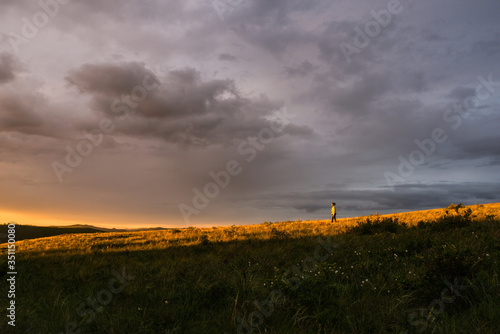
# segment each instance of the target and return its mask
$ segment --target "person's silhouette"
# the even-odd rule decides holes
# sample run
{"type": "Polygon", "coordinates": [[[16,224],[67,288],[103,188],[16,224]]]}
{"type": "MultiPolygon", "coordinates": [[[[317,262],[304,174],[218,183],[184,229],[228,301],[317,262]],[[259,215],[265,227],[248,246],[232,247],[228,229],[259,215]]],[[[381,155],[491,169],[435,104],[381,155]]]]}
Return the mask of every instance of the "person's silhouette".
{"type": "Polygon", "coordinates": [[[332,217],[331,221],[333,224],[334,220],[336,223],[336,208],[335,206],[336,204],[332,202],[331,213],[331,217],[332,217]]]}

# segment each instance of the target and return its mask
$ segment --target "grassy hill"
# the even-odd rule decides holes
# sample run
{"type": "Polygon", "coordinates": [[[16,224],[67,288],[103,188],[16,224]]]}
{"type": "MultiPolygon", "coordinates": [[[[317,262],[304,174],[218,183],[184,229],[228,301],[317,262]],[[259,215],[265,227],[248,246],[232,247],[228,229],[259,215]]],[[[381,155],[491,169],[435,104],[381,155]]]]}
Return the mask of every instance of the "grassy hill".
{"type": "MultiPolygon", "coordinates": [[[[40,238],[64,234],[81,233],[94,233],[103,232],[103,230],[92,226],[77,226],[79,225],[71,226],[47,226],[17,225],[16,232],[16,240],[19,241],[27,239],[31,239],[40,238]]],[[[7,242],[7,224],[2,224],[4,225],[0,225],[0,243],[4,243],[7,242]]]]}
{"type": "MultiPolygon", "coordinates": [[[[160,228],[124,229],[113,229],[91,226],[93,225],[85,225],[75,224],[77,225],[63,226],[44,226],[22,225],[16,225],[16,240],[19,241],[29,239],[43,238],[65,234],[86,233],[117,232],[134,231],[163,230],[167,228],[160,228]]],[[[7,236],[8,224],[2,224],[0,227],[0,244],[7,242],[7,236]]]]}
{"type": "MultiPolygon", "coordinates": [[[[500,287],[498,274],[500,249],[500,203],[465,207],[456,204],[443,209],[344,219],[333,225],[326,221],[285,222],[243,226],[61,235],[17,242],[16,267],[18,273],[16,281],[16,333],[318,333],[497,333],[500,323],[500,287]]],[[[6,243],[1,247],[0,276],[5,283],[7,268],[6,243]]],[[[6,300],[2,297],[0,331],[8,334],[6,300]]]]}

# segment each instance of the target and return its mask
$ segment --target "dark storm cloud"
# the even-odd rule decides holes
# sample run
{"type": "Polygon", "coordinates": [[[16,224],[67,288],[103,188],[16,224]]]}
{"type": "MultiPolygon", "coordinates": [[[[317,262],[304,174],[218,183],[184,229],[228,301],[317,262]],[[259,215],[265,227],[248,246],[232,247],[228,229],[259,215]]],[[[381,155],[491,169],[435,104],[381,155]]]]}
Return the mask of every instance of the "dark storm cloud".
{"type": "Polygon", "coordinates": [[[309,91],[302,94],[301,101],[305,102],[313,100],[322,104],[324,109],[329,113],[343,114],[353,116],[364,116],[377,110],[377,104],[385,103],[392,101],[400,101],[404,96],[400,94],[406,93],[421,92],[427,89],[427,83],[422,72],[407,72],[403,70],[398,74],[393,71],[379,72],[367,72],[362,75],[353,78],[351,83],[340,85],[330,77],[318,76],[313,84],[313,88],[309,91]],[[392,95],[388,100],[387,98],[388,93],[392,95]]]}
{"type": "Polygon", "coordinates": [[[494,38],[489,40],[485,40],[477,41],[473,44],[472,51],[472,52],[477,53],[481,53],[485,54],[489,56],[494,56],[499,54],[500,52],[500,33],[496,33],[494,38]]]}
{"type": "MultiPolygon", "coordinates": [[[[125,102],[116,103],[124,96],[132,94],[135,88],[144,86],[145,81],[158,86],[151,90],[146,98],[137,105],[136,112],[121,118],[117,125],[117,131],[124,134],[141,137],[161,138],[167,142],[183,145],[207,146],[213,144],[230,145],[236,141],[255,135],[262,129],[270,125],[267,118],[284,106],[281,102],[272,100],[263,95],[252,99],[242,96],[232,80],[203,80],[200,72],[192,68],[171,71],[160,81],[140,63],[124,63],[122,64],[88,64],[70,72],[66,79],[70,85],[77,87],[80,92],[93,96],[93,106],[108,117],[120,117],[127,108],[125,102]]],[[[293,124],[288,124],[281,135],[302,136],[312,136],[313,132],[309,127],[293,124]]]]}
{"type": "Polygon", "coordinates": [[[303,77],[309,74],[314,71],[317,67],[310,63],[310,62],[306,60],[301,63],[295,66],[285,66],[285,70],[288,75],[292,78],[299,77],[303,77]]]}
{"type": "Polygon", "coordinates": [[[466,97],[473,96],[475,96],[476,92],[474,88],[473,88],[461,86],[453,89],[451,91],[448,95],[449,98],[455,99],[459,101],[463,101],[466,97]]]}
{"type": "Polygon", "coordinates": [[[4,52],[0,54],[0,84],[6,83],[15,79],[15,72],[18,66],[15,59],[14,58],[11,54],[4,52]]]}
{"type": "Polygon", "coordinates": [[[463,140],[460,141],[455,144],[456,151],[452,158],[454,159],[467,160],[469,161],[479,159],[489,159],[496,164],[500,159],[500,147],[498,144],[500,141],[500,135],[493,135],[480,138],[469,138],[467,141],[463,140]]]}
{"type": "Polygon", "coordinates": [[[352,64],[347,62],[341,48],[338,46],[343,42],[351,42],[353,32],[353,28],[357,22],[349,21],[345,20],[341,21],[337,20],[333,20],[325,25],[317,40],[317,47],[320,54],[320,58],[325,62],[334,66],[338,64],[344,65],[346,70],[352,67],[358,68],[359,61],[352,64]]]}
{"type": "Polygon", "coordinates": [[[451,203],[463,203],[467,205],[496,201],[500,196],[500,181],[493,181],[489,183],[464,182],[455,184],[443,183],[426,185],[422,184],[400,185],[395,187],[393,192],[383,188],[362,190],[355,190],[339,189],[327,191],[317,191],[298,193],[282,193],[271,196],[260,201],[255,202],[257,206],[266,207],[279,207],[285,209],[293,209],[310,213],[321,211],[327,211],[331,202],[335,201],[339,209],[351,212],[371,210],[373,214],[377,211],[406,210],[414,210],[434,208],[447,206],[451,203]]]}
{"type": "Polygon", "coordinates": [[[49,109],[48,102],[45,96],[37,92],[33,92],[21,86],[16,86],[8,89],[0,90],[0,131],[13,132],[30,135],[37,135],[49,137],[59,137],[63,131],[60,127],[61,123],[49,109]]]}
{"type": "Polygon", "coordinates": [[[322,1],[286,1],[281,0],[267,1],[258,0],[249,2],[228,19],[227,22],[233,32],[244,41],[276,56],[280,56],[286,51],[295,46],[301,46],[308,43],[313,34],[302,29],[293,16],[295,14],[314,13],[324,7],[328,7],[328,4],[322,1]]]}
{"type": "Polygon", "coordinates": [[[446,39],[438,33],[435,29],[427,28],[421,30],[421,37],[428,41],[443,41],[446,39]]]}
{"type": "Polygon", "coordinates": [[[346,89],[337,89],[332,98],[332,105],[334,110],[347,113],[351,115],[363,115],[370,112],[370,107],[373,102],[381,99],[384,94],[389,91],[392,85],[391,81],[386,76],[378,75],[370,75],[362,78],[346,89]]]}
{"type": "Polygon", "coordinates": [[[24,96],[17,96],[8,94],[10,95],[0,96],[0,107],[2,111],[2,115],[0,119],[0,125],[3,130],[9,129],[14,131],[21,130],[30,132],[30,130],[38,127],[41,123],[42,118],[33,111],[36,102],[31,99],[28,99],[24,96]]]}
{"type": "Polygon", "coordinates": [[[77,70],[70,71],[69,75],[66,78],[69,84],[78,88],[80,92],[85,93],[98,94],[114,96],[119,96],[123,94],[129,94],[134,87],[141,85],[144,78],[148,72],[142,63],[129,62],[120,65],[114,64],[86,64],[82,66],[77,70]]]}
{"type": "Polygon", "coordinates": [[[225,53],[218,55],[219,60],[233,62],[237,61],[238,58],[235,56],[231,54],[225,53]]]}

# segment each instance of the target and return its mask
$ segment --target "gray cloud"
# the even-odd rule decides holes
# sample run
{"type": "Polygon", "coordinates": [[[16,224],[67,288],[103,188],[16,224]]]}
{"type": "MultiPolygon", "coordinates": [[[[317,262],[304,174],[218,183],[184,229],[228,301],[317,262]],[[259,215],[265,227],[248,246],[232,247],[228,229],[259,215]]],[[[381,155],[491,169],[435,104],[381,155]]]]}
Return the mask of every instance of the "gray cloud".
{"type": "Polygon", "coordinates": [[[0,153],[3,163],[0,175],[5,210],[18,211],[29,206],[58,217],[63,202],[66,219],[87,221],[103,216],[125,218],[135,214],[176,225],[181,218],[177,204],[191,202],[194,188],[200,189],[211,180],[207,172],[224,169],[228,160],[237,159],[244,169],[196,219],[201,222],[232,223],[320,217],[335,198],[345,216],[381,211],[423,209],[456,202],[493,201],[498,198],[498,109],[499,85],[480,90],[492,95],[464,114],[445,114],[450,106],[475,94],[479,76],[498,82],[499,23],[497,2],[474,3],[466,0],[445,0],[438,2],[402,2],[404,9],[348,63],[339,44],[353,42],[358,27],[373,19],[371,12],[385,9],[388,1],[265,0],[245,1],[221,19],[210,1],[72,1],[59,7],[59,13],[20,45],[14,57],[7,37],[10,33],[23,34],[23,17],[30,19],[43,8],[36,2],[8,1],[0,3],[4,17],[0,23],[4,51],[0,56],[0,153]],[[64,161],[68,152],[86,138],[82,130],[95,131],[104,117],[112,121],[114,127],[73,172],[66,174],[64,184],[58,184],[51,167],[53,160],[64,161]],[[414,141],[430,139],[435,128],[442,128],[448,137],[413,173],[394,187],[387,187],[384,172],[396,172],[401,160],[419,148],[414,141]],[[269,126],[269,119],[285,106],[291,122],[249,163],[236,147],[269,126]],[[144,93],[144,83],[152,85],[142,101],[126,100],[144,93]]]}
{"type": "Polygon", "coordinates": [[[104,95],[119,96],[123,94],[130,94],[133,88],[142,84],[145,76],[148,73],[143,64],[132,62],[121,64],[87,64],[83,65],[77,70],[72,70],[66,78],[69,84],[78,88],[81,93],[95,93],[104,95]]]}
{"type": "Polygon", "coordinates": [[[463,101],[466,97],[475,96],[476,93],[474,88],[467,87],[461,86],[462,87],[457,87],[452,89],[448,96],[449,97],[458,101],[463,101]]]}
{"type": "Polygon", "coordinates": [[[2,84],[6,83],[15,79],[15,72],[18,67],[18,66],[14,58],[11,54],[4,52],[0,54],[0,84],[2,84]]]}
{"type": "Polygon", "coordinates": [[[254,204],[265,207],[280,207],[284,209],[293,209],[309,213],[322,212],[328,212],[329,205],[332,201],[336,202],[339,211],[344,211],[344,215],[354,212],[374,213],[376,211],[381,212],[392,212],[398,210],[416,210],[443,207],[452,203],[463,203],[467,205],[496,201],[500,195],[500,181],[494,181],[489,183],[471,183],[467,182],[452,184],[447,183],[427,184],[417,184],[399,185],[395,187],[393,192],[383,188],[375,189],[357,190],[339,189],[324,191],[317,191],[298,193],[282,193],[271,196],[254,204]]]}
{"type": "Polygon", "coordinates": [[[500,53],[500,33],[496,33],[494,38],[489,40],[483,40],[474,42],[473,46],[472,47],[472,52],[477,53],[477,52],[486,54],[486,55],[490,56],[494,56],[500,53]]]}
{"type": "MultiPolygon", "coordinates": [[[[161,83],[145,68],[144,64],[131,63],[107,64],[86,65],[70,72],[66,79],[71,86],[77,87],[80,92],[90,94],[94,98],[93,107],[107,116],[116,118],[123,115],[122,109],[127,109],[125,103],[121,102],[114,105],[123,95],[130,95],[135,87],[141,87],[145,80],[151,84],[155,83],[158,87],[152,90],[144,100],[137,104],[136,112],[121,118],[117,125],[117,132],[133,136],[160,138],[168,142],[184,145],[205,146],[213,144],[228,145],[256,134],[262,129],[269,126],[269,121],[265,119],[284,106],[281,102],[272,100],[265,96],[252,99],[242,96],[232,80],[216,80],[204,81],[198,71],[192,68],[171,71],[163,78],[161,83]]],[[[288,124],[282,133],[275,135],[308,136],[314,132],[308,126],[288,124]]]]}
{"type": "Polygon", "coordinates": [[[221,53],[218,58],[223,61],[236,62],[238,58],[235,56],[231,54],[225,53],[221,53]]]}
{"type": "Polygon", "coordinates": [[[285,70],[288,75],[293,78],[298,77],[303,77],[311,73],[317,67],[312,64],[308,61],[306,60],[301,63],[295,66],[285,66],[285,70]]]}

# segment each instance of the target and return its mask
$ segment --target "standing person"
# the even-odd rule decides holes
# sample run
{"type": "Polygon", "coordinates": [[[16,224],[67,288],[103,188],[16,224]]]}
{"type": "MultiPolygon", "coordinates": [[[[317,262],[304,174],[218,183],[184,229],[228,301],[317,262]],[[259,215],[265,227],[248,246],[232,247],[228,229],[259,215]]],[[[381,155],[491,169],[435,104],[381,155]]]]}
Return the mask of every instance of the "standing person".
{"type": "Polygon", "coordinates": [[[336,204],[332,202],[331,213],[332,221],[331,219],[332,224],[335,220],[336,223],[336,208],[335,206],[336,204]]]}

